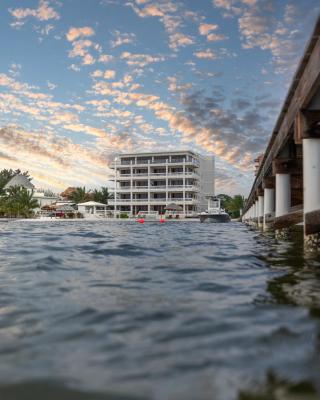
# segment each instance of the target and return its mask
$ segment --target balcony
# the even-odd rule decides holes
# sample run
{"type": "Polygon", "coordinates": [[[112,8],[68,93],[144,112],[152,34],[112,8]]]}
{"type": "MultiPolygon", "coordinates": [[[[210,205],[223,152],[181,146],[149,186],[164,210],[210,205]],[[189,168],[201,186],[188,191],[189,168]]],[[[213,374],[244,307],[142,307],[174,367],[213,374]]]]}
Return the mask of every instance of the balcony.
{"type": "Polygon", "coordinates": [[[192,204],[196,204],[198,203],[198,199],[192,198],[162,198],[158,199],[152,198],[150,199],[117,199],[116,201],[113,199],[108,201],[109,206],[110,205],[116,205],[114,204],[120,205],[141,204],[141,203],[146,204],[150,203],[167,204],[171,203],[180,204],[180,205],[184,203],[192,204]]]}
{"type": "Polygon", "coordinates": [[[200,190],[198,186],[196,185],[171,185],[165,186],[166,185],[162,186],[131,186],[120,187],[116,189],[118,193],[127,192],[142,192],[140,191],[146,192],[151,191],[149,192],[162,191],[166,191],[167,188],[169,192],[170,191],[198,191],[200,190]]]}
{"type": "Polygon", "coordinates": [[[167,164],[170,165],[182,165],[180,164],[191,165],[197,167],[201,166],[200,165],[199,161],[194,159],[192,160],[175,159],[173,160],[158,160],[140,161],[138,160],[137,162],[133,161],[124,161],[124,160],[113,163],[108,166],[112,169],[131,166],[131,165],[137,167],[152,165],[154,166],[157,165],[163,166],[167,164]]]}
{"type": "Polygon", "coordinates": [[[183,176],[189,177],[193,177],[197,179],[199,179],[199,174],[198,174],[194,172],[184,172],[186,173],[180,172],[172,172],[167,174],[165,173],[152,173],[148,174],[144,173],[131,174],[124,174],[118,175],[116,179],[119,180],[130,180],[132,176],[132,179],[144,179],[162,177],[176,177],[183,178],[183,176]]]}

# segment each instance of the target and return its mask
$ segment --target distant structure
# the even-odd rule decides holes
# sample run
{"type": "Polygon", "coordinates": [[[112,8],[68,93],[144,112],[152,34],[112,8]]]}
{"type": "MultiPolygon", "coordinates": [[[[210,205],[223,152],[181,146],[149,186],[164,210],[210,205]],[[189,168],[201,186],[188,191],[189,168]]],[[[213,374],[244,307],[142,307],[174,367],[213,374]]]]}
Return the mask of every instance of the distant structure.
{"type": "Polygon", "coordinates": [[[175,204],[181,208],[183,216],[191,216],[205,210],[207,206],[206,195],[214,195],[214,185],[215,165],[213,156],[202,156],[192,151],[171,151],[167,152],[139,153],[120,154],[110,167],[114,169],[114,199],[109,201],[109,204],[114,206],[115,215],[123,212],[134,216],[141,212],[157,212],[161,215],[165,213],[166,206],[175,204]]]}

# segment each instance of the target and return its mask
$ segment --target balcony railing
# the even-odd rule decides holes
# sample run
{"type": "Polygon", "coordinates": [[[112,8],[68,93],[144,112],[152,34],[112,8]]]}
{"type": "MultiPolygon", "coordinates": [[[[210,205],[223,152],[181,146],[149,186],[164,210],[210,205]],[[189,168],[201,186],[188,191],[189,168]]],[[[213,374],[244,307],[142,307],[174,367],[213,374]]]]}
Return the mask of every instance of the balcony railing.
{"type": "Polygon", "coordinates": [[[117,192],[128,191],[135,191],[146,190],[155,191],[160,190],[165,191],[166,189],[171,190],[173,190],[178,189],[176,190],[190,189],[199,190],[199,187],[195,185],[170,185],[166,186],[164,185],[162,186],[126,186],[117,188],[117,192]]]}
{"type": "Polygon", "coordinates": [[[118,167],[135,166],[156,165],[158,164],[162,165],[169,164],[191,164],[195,166],[199,167],[200,163],[198,162],[200,161],[194,160],[174,159],[170,161],[169,159],[165,160],[148,160],[142,161],[144,160],[131,161],[127,161],[123,160],[116,162],[113,163],[109,166],[112,168],[118,167]]]}
{"type": "Polygon", "coordinates": [[[117,204],[125,203],[128,204],[138,202],[142,203],[157,202],[176,203],[187,202],[198,201],[197,199],[193,198],[167,198],[169,199],[163,198],[152,198],[150,199],[117,199],[116,202],[113,198],[111,201],[110,199],[108,204],[112,205],[117,204]]]}
{"type": "Polygon", "coordinates": [[[121,174],[117,176],[117,179],[132,177],[133,178],[145,177],[146,179],[149,177],[159,177],[164,176],[164,177],[168,176],[169,177],[178,175],[181,176],[185,175],[188,176],[194,176],[199,177],[199,174],[198,174],[194,172],[184,172],[186,173],[180,172],[168,172],[168,174],[164,173],[153,173],[151,172],[150,174],[146,173],[135,173],[131,175],[132,174],[121,174]]]}

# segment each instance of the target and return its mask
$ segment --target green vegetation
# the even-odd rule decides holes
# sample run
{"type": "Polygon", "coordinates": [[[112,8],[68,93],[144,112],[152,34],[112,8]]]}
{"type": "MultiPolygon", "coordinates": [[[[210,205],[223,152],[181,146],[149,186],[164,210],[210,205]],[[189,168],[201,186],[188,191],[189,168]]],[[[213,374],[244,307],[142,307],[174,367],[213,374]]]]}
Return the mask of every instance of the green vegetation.
{"type": "Polygon", "coordinates": [[[6,194],[0,198],[0,217],[22,217],[27,218],[33,215],[35,208],[39,207],[38,202],[33,197],[33,193],[24,188],[20,187],[12,187],[6,191],[6,194]]]}
{"type": "Polygon", "coordinates": [[[78,204],[84,202],[88,200],[88,194],[86,191],[85,187],[78,187],[71,193],[70,197],[70,201],[71,200],[78,204]]]}
{"type": "Polygon", "coordinates": [[[101,187],[100,191],[96,189],[92,192],[93,198],[94,201],[99,202],[104,204],[108,204],[108,200],[114,197],[110,194],[107,187],[101,187]]]}
{"type": "Polygon", "coordinates": [[[236,195],[232,197],[225,194],[219,194],[217,197],[221,199],[221,207],[222,207],[229,213],[232,218],[239,218],[240,216],[240,211],[243,209],[245,201],[244,197],[241,195],[236,195]]]}
{"type": "Polygon", "coordinates": [[[0,217],[24,217],[26,218],[32,216],[34,213],[34,209],[39,206],[37,201],[33,197],[33,193],[22,187],[16,186],[17,187],[12,187],[7,190],[4,189],[5,185],[16,175],[20,174],[26,176],[30,182],[32,179],[27,171],[22,172],[18,169],[16,170],[8,169],[4,169],[0,171],[0,217]]]}
{"type": "Polygon", "coordinates": [[[120,214],[120,219],[125,219],[129,218],[128,214],[123,212],[121,213],[120,214]]]}
{"type": "Polygon", "coordinates": [[[86,187],[77,187],[73,188],[70,188],[65,191],[62,195],[68,199],[73,201],[78,204],[83,202],[90,201],[94,201],[99,202],[104,204],[108,204],[108,200],[114,197],[109,193],[109,192],[107,187],[103,187],[99,190],[96,189],[92,191],[93,190],[86,191],[86,187]]]}
{"type": "Polygon", "coordinates": [[[23,172],[22,173],[20,169],[15,170],[9,169],[4,169],[0,171],[0,196],[5,194],[4,189],[5,185],[16,175],[20,174],[26,176],[30,181],[31,179],[28,172],[28,171],[23,172]]]}

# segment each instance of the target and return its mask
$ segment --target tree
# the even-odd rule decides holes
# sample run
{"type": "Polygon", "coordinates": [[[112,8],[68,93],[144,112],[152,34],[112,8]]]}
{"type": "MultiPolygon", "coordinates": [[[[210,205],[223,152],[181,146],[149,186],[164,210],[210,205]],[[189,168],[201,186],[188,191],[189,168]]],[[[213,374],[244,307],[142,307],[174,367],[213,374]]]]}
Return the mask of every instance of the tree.
{"type": "Polygon", "coordinates": [[[220,199],[221,207],[225,209],[227,209],[227,204],[231,201],[232,197],[226,194],[220,194],[215,197],[218,197],[220,199]]]}
{"type": "Polygon", "coordinates": [[[80,203],[86,201],[88,197],[88,193],[86,191],[85,187],[78,187],[71,193],[70,198],[70,199],[76,203],[80,203]]]}
{"type": "Polygon", "coordinates": [[[29,217],[32,215],[35,208],[39,207],[37,200],[33,198],[33,191],[31,192],[26,189],[21,187],[16,186],[8,189],[5,195],[1,198],[0,205],[1,214],[8,215],[11,217],[29,217]]]}
{"type": "Polygon", "coordinates": [[[0,195],[4,195],[4,188],[7,183],[15,176],[19,174],[23,175],[27,177],[30,182],[32,178],[31,178],[28,172],[28,171],[23,172],[22,173],[20,169],[15,170],[9,169],[4,169],[0,171],[0,195]]]}
{"type": "Polygon", "coordinates": [[[112,196],[109,192],[107,187],[101,187],[101,189],[99,190],[95,189],[93,192],[93,200],[104,204],[108,204],[108,200],[112,198],[112,196]]]}
{"type": "Polygon", "coordinates": [[[236,195],[228,201],[227,202],[225,207],[228,213],[234,218],[239,218],[240,216],[240,210],[242,210],[244,206],[245,200],[243,196],[241,195],[236,195]]]}

